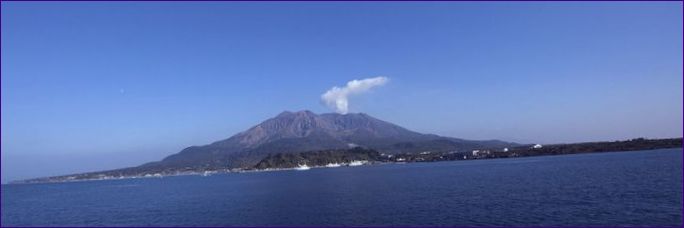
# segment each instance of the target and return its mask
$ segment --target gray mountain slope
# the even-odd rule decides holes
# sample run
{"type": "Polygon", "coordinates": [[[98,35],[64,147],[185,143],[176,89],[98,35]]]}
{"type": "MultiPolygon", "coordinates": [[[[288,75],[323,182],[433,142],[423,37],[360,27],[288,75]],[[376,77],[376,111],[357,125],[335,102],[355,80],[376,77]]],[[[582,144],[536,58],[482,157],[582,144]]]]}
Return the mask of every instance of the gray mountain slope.
{"type": "Polygon", "coordinates": [[[150,165],[160,165],[174,167],[180,166],[187,167],[219,167],[234,168],[251,166],[269,154],[298,152],[329,149],[342,149],[355,145],[375,149],[383,153],[391,154],[402,153],[417,153],[427,151],[439,152],[448,151],[466,151],[474,149],[511,147],[519,144],[495,140],[477,141],[446,137],[430,134],[421,134],[375,118],[363,113],[340,114],[330,113],[318,115],[309,111],[284,112],[249,129],[224,140],[218,141],[208,145],[189,147],[176,154],[166,157],[162,161],[146,164],[150,165]]]}

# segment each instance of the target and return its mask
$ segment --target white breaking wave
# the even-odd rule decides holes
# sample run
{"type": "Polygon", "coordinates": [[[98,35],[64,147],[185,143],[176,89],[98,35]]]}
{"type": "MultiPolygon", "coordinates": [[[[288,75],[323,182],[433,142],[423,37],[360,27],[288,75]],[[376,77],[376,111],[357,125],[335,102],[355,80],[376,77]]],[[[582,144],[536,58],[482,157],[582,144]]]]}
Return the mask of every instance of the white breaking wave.
{"type": "Polygon", "coordinates": [[[349,163],[349,166],[358,166],[363,165],[368,163],[369,162],[364,160],[362,161],[353,161],[349,163]]]}
{"type": "Polygon", "coordinates": [[[294,169],[296,170],[308,170],[311,168],[305,164],[302,165],[299,165],[299,166],[294,169]]]}
{"type": "Polygon", "coordinates": [[[326,165],[324,166],[326,167],[338,167],[342,166],[338,163],[330,163],[326,165]]]}

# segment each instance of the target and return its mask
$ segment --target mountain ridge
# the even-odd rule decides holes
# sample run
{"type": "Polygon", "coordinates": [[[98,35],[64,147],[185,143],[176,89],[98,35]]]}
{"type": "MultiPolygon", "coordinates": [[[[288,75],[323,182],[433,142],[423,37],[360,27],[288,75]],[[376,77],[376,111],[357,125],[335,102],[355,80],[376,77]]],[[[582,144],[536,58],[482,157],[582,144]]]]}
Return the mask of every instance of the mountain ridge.
{"type": "Polygon", "coordinates": [[[220,140],[204,145],[187,147],[158,161],[150,162],[137,166],[110,170],[60,176],[29,179],[17,183],[43,182],[132,177],[146,177],[158,175],[192,173],[222,170],[252,170],[257,164],[268,156],[277,155],[287,156],[315,151],[337,151],[341,153],[348,150],[361,149],[365,151],[375,151],[385,157],[394,154],[417,154],[428,151],[438,153],[467,152],[472,149],[493,149],[518,146],[519,144],[495,140],[468,140],[415,132],[402,127],[373,117],[364,113],[350,113],[344,114],[330,113],[316,114],[307,110],[293,112],[285,111],[226,139],[220,140]]]}
{"type": "Polygon", "coordinates": [[[132,178],[145,177],[159,177],[167,175],[186,175],[221,172],[238,172],[258,168],[289,167],[294,164],[308,159],[321,164],[328,162],[345,162],[370,156],[377,162],[411,162],[457,160],[567,154],[578,153],[616,151],[647,150],[662,148],[681,147],[681,138],[648,140],[643,138],[624,141],[544,145],[543,148],[528,144],[524,145],[496,140],[468,140],[414,132],[394,124],[377,119],[369,115],[361,113],[342,114],[328,113],[318,115],[309,111],[283,112],[231,137],[205,145],[188,147],[159,161],[152,162],[137,166],[110,170],[14,181],[13,183],[33,183],[132,178]]]}
{"type": "Polygon", "coordinates": [[[350,113],[344,114],[330,113],[316,114],[308,110],[292,112],[285,111],[226,139],[217,141],[207,145],[187,147],[180,152],[169,156],[154,164],[195,166],[199,165],[224,166],[228,168],[251,166],[260,159],[270,154],[330,149],[344,149],[353,145],[375,149],[383,153],[391,154],[402,153],[416,153],[426,151],[460,151],[485,148],[500,148],[519,145],[519,144],[495,140],[468,140],[415,132],[394,124],[373,117],[364,113],[350,113]]]}

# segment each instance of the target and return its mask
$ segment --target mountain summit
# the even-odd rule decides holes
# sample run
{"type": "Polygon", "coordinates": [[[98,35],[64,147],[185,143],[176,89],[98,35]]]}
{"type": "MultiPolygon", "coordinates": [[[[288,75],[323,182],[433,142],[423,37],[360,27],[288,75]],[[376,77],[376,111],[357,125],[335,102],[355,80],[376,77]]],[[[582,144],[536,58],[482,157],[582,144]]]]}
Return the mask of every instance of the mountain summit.
{"type": "Polygon", "coordinates": [[[311,150],[340,149],[358,146],[371,148],[387,154],[406,153],[418,153],[428,151],[438,152],[451,151],[465,151],[473,149],[510,147],[518,144],[494,140],[480,141],[468,140],[418,133],[393,124],[375,118],[363,113],[352,113],[346,114],[328,113],[319,115],[307,110],[295,112],[285,111],[276,116],[231,137],[208,145],[189,147],[176,154],[169,156],[158,162],[150,163],[145,165],[160,165],[174,167],[219,167],[234,168],[251,166],[269,154],[302,152],[311,150]]]}

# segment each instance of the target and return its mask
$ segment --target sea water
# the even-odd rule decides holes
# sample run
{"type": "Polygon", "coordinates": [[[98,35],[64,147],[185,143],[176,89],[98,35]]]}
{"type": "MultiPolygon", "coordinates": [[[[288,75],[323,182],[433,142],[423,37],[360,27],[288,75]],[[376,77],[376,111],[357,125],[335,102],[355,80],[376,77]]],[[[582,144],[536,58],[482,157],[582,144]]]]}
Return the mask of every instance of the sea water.
{"type": "Polygon", "coordinates": [[[205,226],[224,225],[249,226],[280,225],[284,226],[311,225],[341,226],[346,225],[485,225],[489,226],[536,225],[682,225],[682,149],[666,149],[662,150],[531,157],[521,158],[378,165],[329,168],[314,168],[304,171],[284,171],[218,174],[209,176],[189,176],[42,184],[2,185],[2,226],[52,225],[105,226],[145,225],[154,226],[205,226]]]}

